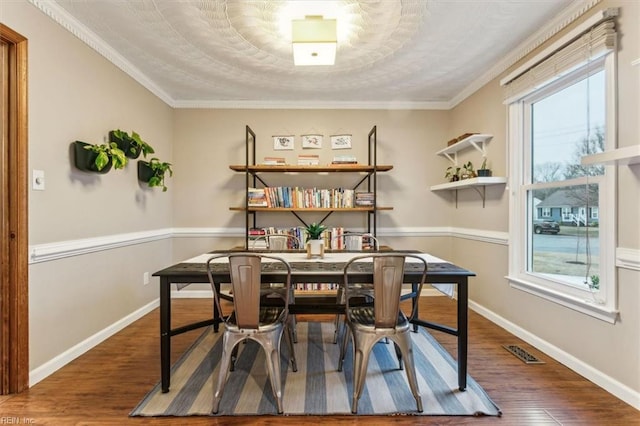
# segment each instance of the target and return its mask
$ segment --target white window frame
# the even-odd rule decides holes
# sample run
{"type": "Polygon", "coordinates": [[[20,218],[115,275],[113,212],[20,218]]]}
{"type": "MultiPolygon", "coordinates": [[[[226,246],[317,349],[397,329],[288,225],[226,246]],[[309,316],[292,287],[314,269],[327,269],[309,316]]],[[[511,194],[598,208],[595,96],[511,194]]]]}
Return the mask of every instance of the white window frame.
{"type": "MultiPolygon", "coordinates": [[[[616,193],[615,166],[605,165],[605,176],[588,178],[588,183],[594,183],[599,179],[600,253],[600,291],[593,293],[583,286],[571,286],[541,275],[527,272],[527,247],[532,236],[528,228],[531,213],[527,203],[526,159],[530,157],[530,152],[525,143],[525,133],[529,132],[527,116],[528,112],[527,94],[523,94],[521,99],[511,102],[508,107],[509,182],[511,186],[509,231],[510,235],[509,266],[508,280],[512,287],[532,294],[610,323],[615,323],[618,317],[617,302],[617,285],[615,269],[616,227],[616,193]]],[[[558,88],[564,78],[576,81],[588,74],[601,69],[605,69],[606,101],[606,149],[614,149],[617,143],[616,84],[616,50],[571,73],[561,77],[553,85],[558,88]]],[[[563,186],[587,182],[587,178],[582,178],[547,184],[551,186],[563,186]]],[[[539,96],[543,90],[552,90],[550,86],[534,93],[539,96]]]]}
{"type": "Polygon", "coordinates": [[[544,218],[548,218],[552,217],[551,212],[551,208],[547,207],[543,207],[541,216],[544,218]]]}

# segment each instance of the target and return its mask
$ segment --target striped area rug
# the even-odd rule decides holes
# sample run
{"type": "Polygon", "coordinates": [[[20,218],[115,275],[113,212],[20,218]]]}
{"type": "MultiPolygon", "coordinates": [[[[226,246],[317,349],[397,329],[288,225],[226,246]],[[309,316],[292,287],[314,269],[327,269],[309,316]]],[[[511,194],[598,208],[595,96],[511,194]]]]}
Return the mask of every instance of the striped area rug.
{"type": "MultiPolygon", "coordinates": [[[[358,406],[358,415],[383,415],[398,414],[421,415],[501,415],[500,410],[474,380],[469,376],[467,389],[464,393],[457,389],[456,363],[428,332],[421,328],[419,333],[412,333],[417,374],[424,407],[424,413],[417,413],[414,399],[411,394],[404,370],[399,370],[393,344],[377,343],[371,355],[365,387],[358,406]]],[[[343,372],[337,372],[339,345],[333,343],[334,325],[330,322],[297,322],[298,341],[295,345],[298,372],[291,372],[286,346],[283,340],[282,376],[283,377],[284,415],[350,415],[353,368],[351,350],[347,354],[343,372]]],[[[214,333],[210,326],[172,368],[170,392],[163,394],[158,383],[129,415],[134,416],[174,416],[211,415],[214,380],[218,374],[217,361],[221,354],[222,332],[214,333]]],[[[266,372],[263,350],[254,341],[242,344],[235,371],[230,373],[218,415],[276,415],[276,408],[266,372]]]]}

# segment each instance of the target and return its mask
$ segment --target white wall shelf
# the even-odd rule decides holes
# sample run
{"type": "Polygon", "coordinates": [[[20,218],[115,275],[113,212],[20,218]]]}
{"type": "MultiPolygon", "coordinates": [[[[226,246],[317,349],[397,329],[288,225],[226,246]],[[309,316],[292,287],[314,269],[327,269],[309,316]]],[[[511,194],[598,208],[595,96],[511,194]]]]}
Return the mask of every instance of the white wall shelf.
{"type": "Polygon", "coordinates": [[[482,157],[486,157],[486,149],[485,145],[491,140],[493,136],[488,134],[474,134],[451,145],[446,148],[439,151],[435,154],[448,158],[454,165],[457,165],[457,153],[468,148],[473,147],[482,154],[482,157]]]}
{"type": "Polygon", "coordinates": [[[492,185],[499,184],[503,184],[507,181],[506,177],[477,177],[475,178],[467,179],[435,185],[430,187],[431,191],[436,191],[458,189],[468,188],[492,185]]]}
{"type": "Polygon", "coordinates": [[[605,165],[625,165],[640,164],[640,145],[635,145],[633,146],[625,147],[590,155],[583,156],[581,160],[582,165],[602,164],[605,165]]]}
{"type": "Polygon", "coordinates": [[[457,191],[460,189],[472,188],[481,196],[483,204],[483,209],[485,206],[485,187],[491,185],[504,184],[508,181],[506,177],[477,177],[475,178],[467,179],[435,185],[430,187],[430,191],[436,191],[451,190],[455,191],[455,203],[457,209],[458,199],[457,191]]]}

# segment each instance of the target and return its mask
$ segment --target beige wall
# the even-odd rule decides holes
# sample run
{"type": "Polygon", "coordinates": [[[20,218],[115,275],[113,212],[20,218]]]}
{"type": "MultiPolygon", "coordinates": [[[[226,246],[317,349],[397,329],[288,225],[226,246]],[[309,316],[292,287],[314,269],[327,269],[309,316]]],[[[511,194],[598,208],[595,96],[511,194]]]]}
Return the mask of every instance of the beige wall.
{"type": "MultiPolygon", "coordinates": [[[[640,318],[637,311],[640,301],[640,274],[636,271],[619,269],[618,278],[620,321],[612,325],[512,288],[505,278],[508,271],[508,252],[505,247],[461,241],[457,241],[453,247],[454,260],[479,273],[469,291],[473,301],[496,316],[564,352],[579,363],[584,363],[638,392],[640,388],[640,318]]],[[[640,56],[638,21],[640,14],[640,2],[604,2],[603,7],[623,6],[619,21],[620,47],[618,56],[619,116],[618,124],[619,132],[618,147],[638,145],[638,110],[640,69],[630,64],[640,56]]],[[[481,131],[496,135],[490,144],[489,155],[498,175],[502,175],[506,170],[506,148],[504,132],[507,117],[499,81],[507,71],[450,111],[452,124],[458,133],[466,131],[481,131]]],[[[619,186],[618,209],[618,247],[638,250],[640,246],[639,206],[640,202],[640,174],[638,166],[619,166],[617,172],[619,186]]],[[[474,228],[508,230],[508,194],[504,193],[501,202],[487,206],[486,215],[476,216],[477,206],[462,203],[453,216],[453,227],[467,227],[471,221],[474,228]]]]}
{"type": "MultiPolygon", "coordinates": [[[[243,176],[228,169],[229,164],[244,162],[244,126],[249,124],[258,136],[258,158],[279,153],[293,162],[300,150],[298,137],[296,151],[272,151],[272,135],[318,133],[325,135],[324,148],[318,151],[323,162],[331,160],[329,134],[352,133],[353,151],[363,163],[366,157],[366,135],[374,124],[378,129],[378,163],[395,165],[392,171],[379,175],[380,203],[393,206],[393,211],[380,213],[379,227],[388,234],[383,241],[395,247],[419,248],[456,262],[478,273],[471,283],[471,298],[477,307],[560,349],[578,362],[627,386],[636,394],[640,391],[640,335],[638,271],[619,269],[621,320],[613,326],[510,288],[507,281],[508,246],[501,242],[486,242],[479,238],[455,238],[431,232],[430,236],[410,237],[412,230],[469,229],[474,233],[508,233],[508,189],[501,185],[487,188],[486,208],[474,190],[460,190],[457,209],[451,192],[431,192],[428,187],[443,182],[447,160],[434,154],[454,136],[470,131],[494,134],[488,147],[490,163],[496,175],[506,176],[506,112],[497,78],[450,111],[223,110],[169,108],[129,77],[24,0],[0,3],[2,21],[29,39],[30,168],[46,171],[47,191],[30,193],[30,238],[33,245],[168,228],[194,230],[194,234],[31,265],[30,272],[31,369],[40,366],[157,298],[157,281],[142,287],[141,275],[213,247],[241,242],[238,232],[244,225],[244,215],[228,210],[242,201],[243,176]],[[175,176],[168,181],[169,192],[152,191],[139,187],[133,166],[98,177],[74,170],[68,147],[73,140],[99,141],[114,127],[137,131],[156,147],[160,158],[174,163],[175,176]],[[228,236],[197,233],[199,229],[222,229],[228,236]]],[[[619,146],[638,144],[638,101],[639,67],[632,68],[629,63],[640,56],[638,2],[605,2],[606,5],[623,5],[621,22],[619,129],[619,146]]],[[[617,171],[621,195],[619,202],[619,246],[638,250],[640,189],[638,167],[619,167],[617,171]]],[[[322,186],[326,180],[343,179],[346,186],[349,177],[299,177],[301,183],[322,186]]],[[[329,222],[361,227],[361,217],[335,215],[329,222]]],[[[461,156],[478,166],[481,160],[471,149],[461,156]]],[[[293,222],[280,216],[265,217],[266,223],[293,222]]]]}
{"type": "MultiPolygon", "coordinates": [[[[29,225],[30,245],[66,242],[86,238],[166,228],[171,226],[172,191],[166,193],[142,187],[137,180],[136,161],[131,162],[124,170],[113,170],[104,176],[77,171],[69,145],[74,141],[101,142],[111,129],[135,130],[154,146],[159,156],[171,162],[173,136],[172,109],[84,43],[25,1],[10,1],[0,3],[2,22],[28,38],[29,144],[29,168],[45,171],[46,191],[29,191],[29,225]]],[[[157,285],[142,286],[143,272],[157,270],[171,261],[171,240],[87,254],[67,259],[32,264],[30,268],[30,368],[35,369],[157,298],[157,285]]]]}

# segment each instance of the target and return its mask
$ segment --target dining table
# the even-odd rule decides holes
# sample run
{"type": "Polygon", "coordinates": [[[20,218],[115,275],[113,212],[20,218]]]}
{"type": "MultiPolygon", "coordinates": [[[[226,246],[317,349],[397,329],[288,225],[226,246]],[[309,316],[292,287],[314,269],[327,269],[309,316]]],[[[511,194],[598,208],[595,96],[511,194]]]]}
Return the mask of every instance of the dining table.
{"type": "MultiPolygon", "coordinates": [[[[209,283],[206,264],[208,259],[215,255],[228,252],[237,254],[238,250],[215,250],[192,257],[156,272],[152,275],[159,277],[161,385],[162,393],[170,391],[171,337],[196,329],[212,325],[217,333],[221,318],[215,303],[211,318],[173,328],[171,326],[171,307],[172,283],[178,288],[197,283],[209,283]]],[[[427,262],[426,282],[446,294],[456,299],[457,319],[455,326],[433,322],[418,311],[412,321],[415,332],[420,326],[457,336],[458,389],[464,391],[467,385],[468,313],[468,291],[469,277],[475,276],[474,272],[432,255],[415,250],[391,250],[396,253],[411,253],[424,258],[427,262]]],[[[315,283],[332,283],[342,286],[344,279],[344,266],[348,260],[357,255],[363,255],[363,251],[326,251],[322,257],[309,257],[304,250],[286,250],[279,252],[268,251],[270,255],[280,256],[291,265],[291,285],[315,283]]],[[[295,297],[289,306],[289,314],[344,314],[345,306],[339,302],[335,295],[331,296],[324,292],[316,297],[295,297]]],[[[415,307],[417,301],[419,284],[422,277],[423,263],[408,257],[405,263],[404,282],[407,288],[402,298],[411,299],[415,307]]],[[[227,260],[217,260],[211,264],[214,291],[221,295],[221,285],[231,282],[227,260]]],[[[276,262],[262,262],[262,281],[266,283],[283,282],[287,272],[276,262]]],[[[359,262],[359,267],[349,270],[349,282],[372,282],[372,262],[359,262]]],[[[254,253],[261,250],[250,250],[254,253]]]]}

